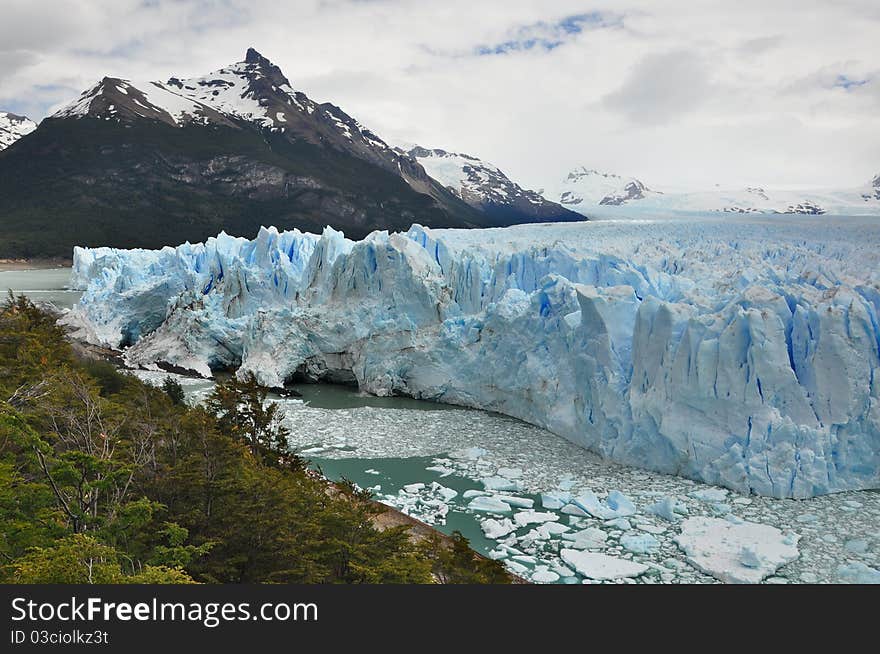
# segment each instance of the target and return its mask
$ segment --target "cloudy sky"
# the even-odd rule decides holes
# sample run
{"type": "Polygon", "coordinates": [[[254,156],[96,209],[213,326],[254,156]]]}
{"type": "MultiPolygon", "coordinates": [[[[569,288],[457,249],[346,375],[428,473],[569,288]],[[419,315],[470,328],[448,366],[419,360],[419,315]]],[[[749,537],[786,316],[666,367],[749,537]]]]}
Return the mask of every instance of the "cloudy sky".
{"type": "Polygon", "coordinates": [[[154,79],[201,74],[242,59],[246,48],[252,45],[281,67],[296,88],[318,101],[332,101],[385,138],[471,153],[495,163],[523,184],[538,188],[578,165],[636,176],[655,188],[680,189],[761,184],[767,187],[858,186],[880,171],[880,5],[877,0],[681,0],[647,1],[533,0],[188,0],[0,0],[0,108],[41,118],[104,75],[154,79]]]}

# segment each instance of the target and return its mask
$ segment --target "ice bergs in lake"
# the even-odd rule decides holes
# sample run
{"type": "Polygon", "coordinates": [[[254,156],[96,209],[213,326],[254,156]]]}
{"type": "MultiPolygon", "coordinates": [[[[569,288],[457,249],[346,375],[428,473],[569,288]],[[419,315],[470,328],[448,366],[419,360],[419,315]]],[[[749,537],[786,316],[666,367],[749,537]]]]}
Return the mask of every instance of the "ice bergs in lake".
{"type": "MultiPolygon", "coordinates": [[[[254,240],[225,236],[157,251],[76,248],[71,285],[84,290],[81,301],[64,319],[81,337],[97,344],[121,348],[132,366],[162,361],[210,375],[212,368],[239,367],[240,375],[251,371],[266,385],[277,386],[294,377],[353,382],[377,395],[400,394],[496,411],[520,418],[619,462],[680,475],[741,491],[781,497],[805,497],[880,484],[880,225],[859,220],[810,222],[780,216],[751,223],[658,221],[536,225],[484,230],[437,230],[414,226],[406,233],[375,232],[357,243],[328,228],[320,236],[262,228],[254,240]]],[[[581,510],[618,511],[606,500],[605,504],[582,503],[581,510]]],[[[499,480],[493,490],[519,490],[499,480]]],[[[476,448],[457,455],[479,459],[476,448]]]]}
{"type": "Polygon", "coordinates": [[[656,515],[668,521],[673,522],[679,520],[683,514],[687,514],[687,508],[681,504],[674,498],[667,496],[657,501],[646,509],[647,513],[656,515]]]}
{"type": "Polygon", "coordinates": [[[523,527],[532,524],[537,524],[559,520],[559,516],[557,514],[548,512],[539,512],[531,510],[521,511],[514,515],[514,520],[519,527],[523,527]]]}
{"type": "Polygon", "coordinates": [[[571,549],[562,549],[561,558],[583,576],[595,580],[608,580],[638,576],[648,571],[648,566],[629,560],[614,557],[603,554],[571,549]]]}
{"type": "Polygon", "coordinates": [[[861,562],[848,562],[850,563],[840,565],[837,569],[838,576],[841,582],[852,584],[880,584],[880,570],[872,568],[861,562]]]}
{"type": "Polygon", "coordinates": [[[559,574],[548,569],[544,566],[543,569],[537,569],[531,576],[531,580],[536,583],[554,583],[560,579],[559,574]]]}
{"type": "Polygon", "coordinates": [[[495,497],[513,507],[531,509],[534,505],[534,500],[527,498],[498,494],[495,497]]]}
{"type": "Polygon", "coordinates": [[[627,531],[632,529],[632,524],[628,519],[624,518],[616,518],[605,523],[606,526],[611,528],[616,529],[623,531],[627,531]]]}
{"type": "Polygon", "coordinates": [[[674,540],[686,554],[688,561],[701,570],[727,583],[757,583],[772,574],[783,565],[798,558],[798,536],[784,534],[776,527],[745,521],[735,524],[726,519],[706,517],[689,517],[682,522],[681,533],[674,540]]]}
{"type": "Polygon", "coordinates": [[[571,500],[571,494],[566,491],[549,492],[541,493],[541,505],[545,508],[553,510],[557,510],[561,508],[571,500]]]}
{"type": "Polygon", "coordinates": [[[602,530],[594,527],[590,527],[573,533],[563,533],[561,538],[570,542],[572,547],[579,549],[601,549],[605,548],[608,535],[602,530]]]}
{"type": "Polygon", "coordinates": [[[486,537],[492,539],[497,539],[502,538],[515,530],[518,527],[508,518],[504,518],[500,520],[492,519],[485,520],[481,523],[481,527],[486,537]]]}
{"type": "Polygon", "coordinates": [[[725,501],[728,495],[728,491],[720,488],[705,488],[690,492],[689,496],[708,503],[720,503],[725,501]]]}
{"type": "Polygon", "coordinates": [[[516,491],[521,490],[522,486],[521,482],[504,478],[499,476],[492,476],[480,480],[486,490],[493,491],[516,491]]]}
{"type": "Polygon", "coordinates": [[[475,496],[467,506],[470,510],[494,513],[510,513],[512,509],[510,505],[492,496],[475,496]]]}
{"type": "Polygon", "coordinates": [[[627,533],[620,538],[620,542],[623,548],[628,551],[637,554],[649,554],[659,549],[660,545],[659,541],[653,536],[647,533],[627,533]]]}

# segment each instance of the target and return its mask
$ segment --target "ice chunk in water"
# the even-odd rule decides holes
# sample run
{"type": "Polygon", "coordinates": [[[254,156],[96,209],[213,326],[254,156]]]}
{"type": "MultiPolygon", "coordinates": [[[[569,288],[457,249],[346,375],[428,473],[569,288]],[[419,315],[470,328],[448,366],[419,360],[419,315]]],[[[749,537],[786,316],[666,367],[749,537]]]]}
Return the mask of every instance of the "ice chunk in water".
{"type": "Polygon", "coordinates": [[[646,572],[649,568],[645,565],[635,562],[602,554],[571,549],[562,549],[561,554],[562,559],[579,573],[588,578],[596,580],[608,580],[631,577],[636,577],[646,572]]]}
{"type": "Polygon", "coordinates": [[[686,554],[688,561],[705,572],[727,583],[756,583],[774,573],[783,565],[798,558],[797,536],[783,533],[775,527],[746,521],[735,524],[726,519],[705,517],[691,517],[683,520],[681,533],[674,540],[686,554]]]}

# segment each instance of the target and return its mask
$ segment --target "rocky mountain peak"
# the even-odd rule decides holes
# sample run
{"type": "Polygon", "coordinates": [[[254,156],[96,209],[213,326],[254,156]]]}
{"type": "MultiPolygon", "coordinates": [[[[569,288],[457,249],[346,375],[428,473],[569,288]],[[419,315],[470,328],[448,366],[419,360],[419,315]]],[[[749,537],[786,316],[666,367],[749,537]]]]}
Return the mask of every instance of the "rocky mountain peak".
{"type": "Polygon", "coordinates": [[[249,47],[246,53],[246,56],[244,62],[250,64],[271,65],[271,62],[254,48],[253,47],[249,47]]]}
{"type": "Polygon", "coordinates": [[[289,81],[278,66],[274,64],[252,47],[247,50],[244,62],[248,72],[256,73],[266,78],[269,83],[277,87],[286,86],[291,86],[289,81]]]}

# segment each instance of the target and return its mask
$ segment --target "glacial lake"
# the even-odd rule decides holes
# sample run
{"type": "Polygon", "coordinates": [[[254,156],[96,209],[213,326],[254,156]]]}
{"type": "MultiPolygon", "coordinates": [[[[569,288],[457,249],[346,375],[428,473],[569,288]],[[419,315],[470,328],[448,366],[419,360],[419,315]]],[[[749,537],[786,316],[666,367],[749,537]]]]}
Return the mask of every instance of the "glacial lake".
{"type": "MultiPolygon", "coordinates": [[[[613,464],[542,429],[502,415],[404,398],[378,398],[361,393],[355,388],[324,385],[300,385],[301,399],[273,398],[281,404],[293,446],[330,479],[346,478],[373,492],[375,498],[447,533],[459,529],[477,551],[501,560],[522,577],[561,583],[595,583],[562,561],[561,550],[572,551],[575,534],[590,533],[590,546],[584,549],[647,566],[638,577],[613,579],[612,583],[715,583],[716,578],[695,566],[675,540],[688,517],[720,518],[733,524],[747,521],[772,526],[797,541],[798,557],[767,576],[765,583],[804,583],[854,581],[853,573],[880,567],[880,491],[849,492],[803,500],[786,500],[742,495],[693,481],[613,464]],[[542,506],[542,493],[577,496],[591,490],[600,499],[615,490],[626,494],[638,511],[623,522],[573,515],[542,506]],[[495,514],[469,506],[480,498],[507,498],[511,510],[495,514]],[[671,520],[651,512],[650,507],[670,499],[677,509],[671,520]],[[516,527],[501,535],[491,529],[490,520],[516,527]],[[492,485],[505,488],[486,491],[492,485]]],[[[73,305],[80,294],[65,288],[69,269],[0,272],[0,290],[11,288],[36,300],[49,300],[62,309],[73,305]]],[[[190,402],[201,402],[214,385],[212,381],[172,375],[182,384],[190,402]]],[[[148,383],[161,384],[169,372],[131,371],[148,383]]]]}
{"type": "Polygon", "coordinates": [[[36,302],[49,302],[61,309],[71,308],[79,299],[82,293],[68,288],[71,270],[70,266],[57,268],[24,270],[0,270],[0,291],[5,296],[9,290],[29,297],[36,302]]]}

